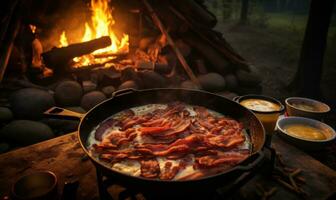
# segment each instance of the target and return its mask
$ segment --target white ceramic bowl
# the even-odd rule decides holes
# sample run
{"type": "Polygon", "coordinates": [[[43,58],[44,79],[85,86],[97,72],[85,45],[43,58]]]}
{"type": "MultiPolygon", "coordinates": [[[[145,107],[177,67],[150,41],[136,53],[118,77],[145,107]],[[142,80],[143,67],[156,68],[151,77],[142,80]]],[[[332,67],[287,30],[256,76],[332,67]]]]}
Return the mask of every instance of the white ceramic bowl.
{"type": "Polygon", "coordinates": [[[276,127],[280,137],[281,137],[293,144],[297,146],[306,150],[317,150],[322,148],[326,146],[332,142],[336,137],[336,133],[335,130],[328,125],[317,120],[301,117],[286,117],[279,120],[278,121],[276,127]],[[311,140],[298,137],[292,135],[287,133],[283,128],[287,126],[292,124],[298,124],[311,126],[318,129],[322,130],[325,135],[328,138],[324,140],[311,140]]]}

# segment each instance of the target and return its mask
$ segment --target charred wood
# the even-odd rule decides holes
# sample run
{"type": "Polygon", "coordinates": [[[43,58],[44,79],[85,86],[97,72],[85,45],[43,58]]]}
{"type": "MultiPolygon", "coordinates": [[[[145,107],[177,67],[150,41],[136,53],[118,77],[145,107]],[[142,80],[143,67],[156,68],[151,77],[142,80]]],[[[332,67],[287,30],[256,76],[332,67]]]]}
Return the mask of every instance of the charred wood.
{"type": "Polygon", "coordinates": [[[111,45],[111,40],[109,36],[106,36],[86,42],[80,43],[72,44],[66,47],[56,48],[54,48],[49,51],[42,54],[43,59],[46,66],[50,67],[56,70],[65,70],[63,69],[57,69],[58,67],[62,67],[67,66],[67,65],[73,58],[88,54],[98,49],[100,49],[108,46],[111,45]]]}

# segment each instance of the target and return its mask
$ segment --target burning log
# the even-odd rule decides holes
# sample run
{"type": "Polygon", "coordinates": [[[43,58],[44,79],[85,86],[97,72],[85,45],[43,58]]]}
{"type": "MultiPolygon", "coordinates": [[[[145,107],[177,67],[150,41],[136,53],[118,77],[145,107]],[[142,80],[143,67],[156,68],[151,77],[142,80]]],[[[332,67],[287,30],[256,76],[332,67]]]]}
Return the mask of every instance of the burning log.
{"type": "Polygon", "coordinates": [[[54,48],[49,51],[42,54],[43,59],[46,66],[50,67],[57,70],[65,70],[63,69],[58,69],[56,68],[61,67],[67,66],[67,65],[73,58],[88,54],[98,49],[100,49],[108,46],[111,45],[111,40],[109,36],[106,36],[86,42],[72,44],[66,47],[56,48],[54,48]]]}
{"type": "Polygon", "coordinates": [[[119,59],[124,58],[128,55],[128,53],[124,53],[125,52],[121,53],[106,53],[94,55],[95,58],[103,58],[114,57],[118,57],[119,59]]]}

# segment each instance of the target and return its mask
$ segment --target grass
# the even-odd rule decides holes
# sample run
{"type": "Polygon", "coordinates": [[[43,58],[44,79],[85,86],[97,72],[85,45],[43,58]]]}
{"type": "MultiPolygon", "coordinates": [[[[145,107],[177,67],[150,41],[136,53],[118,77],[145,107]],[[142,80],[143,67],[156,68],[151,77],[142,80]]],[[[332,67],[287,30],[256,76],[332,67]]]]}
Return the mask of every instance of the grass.
{"type": "Polygon", "coordinates": [[[300,15],[288,13],[267,13],[266,15],[270,16],[269,17],[269,22],[268,20],[269,28],[280,29],[291,29],[298,30],[303,32],[305,28],[308,16],[306,15],[300,15]]]}

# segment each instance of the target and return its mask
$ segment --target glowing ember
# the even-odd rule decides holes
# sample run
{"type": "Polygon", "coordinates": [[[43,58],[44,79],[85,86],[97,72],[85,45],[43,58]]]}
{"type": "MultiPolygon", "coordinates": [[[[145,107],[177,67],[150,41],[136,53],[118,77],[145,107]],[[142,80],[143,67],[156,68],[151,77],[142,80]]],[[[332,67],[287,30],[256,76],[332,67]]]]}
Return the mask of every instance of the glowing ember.
{"type": "MultiPolygon", "coordinates": [[[[129,38],[127,34],[123,34],[123,36],[120,41],[114,32],[111,27],[115,24],[115,22],[112,16],[112,11],[109,7],[109,0],[91,0],[91,8],[92,12],[91,23],[85,22],[85,31],[83,36],[81,42],[89,41],[104,36],[110,36],[111,40],[111,45],[105,48],[94,51],[92,54],[86,55],[72,59],[76,62],[75,67],[83,66],[91,64],[104,63],[108,62],[112,57],[95,58],[95,55],[102,54],[124,53],[129,51],[129,38]]],[[[64,30],[60,37],[60,48],[68,45],[66,36],[64,30]]]]}
{"type": "Polygon", "coordinates": [[[31,28],[32,33],[35,33],[36,31],[36,26],[31,24],[29,24],[30,30],[31,28]]]}

